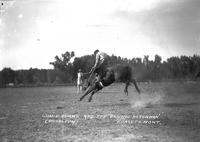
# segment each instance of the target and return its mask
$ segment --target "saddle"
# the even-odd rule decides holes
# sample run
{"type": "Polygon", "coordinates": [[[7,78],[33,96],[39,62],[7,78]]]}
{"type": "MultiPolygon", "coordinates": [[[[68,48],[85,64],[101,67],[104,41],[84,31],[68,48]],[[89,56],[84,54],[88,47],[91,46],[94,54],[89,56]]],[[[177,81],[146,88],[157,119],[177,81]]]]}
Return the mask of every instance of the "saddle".
{"type": "Polygon", "coordinates": [[[93,72],[96,73],[100,76],[100,80],[104,79],[102,78],[106,76],[107,70],[107,66],[103,66],[103,67],[98,68],[93,72]]]}

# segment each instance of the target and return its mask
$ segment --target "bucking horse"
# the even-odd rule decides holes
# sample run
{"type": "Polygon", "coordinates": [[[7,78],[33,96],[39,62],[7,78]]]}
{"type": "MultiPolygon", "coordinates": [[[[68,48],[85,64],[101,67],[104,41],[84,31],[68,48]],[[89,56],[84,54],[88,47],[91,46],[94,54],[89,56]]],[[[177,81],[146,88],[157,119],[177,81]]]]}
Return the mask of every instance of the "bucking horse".
{"type": "Polygon", "coordinates": [[[128,95],[128,87],[131,83],[134,84],[135,87],[138,93],[140,94],[140,89],[139,89],[135,79],[134,80],[133,75],[132,68],[128,65],[116,65],[114,66],[108,67],[102,72],[100,81],[96,81],[95,78],[90,81],[89,85],[86,90],[84,94],[80,99],[79,101],[82,101],[84,97],[91,93],[91,94],[88,101],[91,102],[93,95],[97,92],[105,87],[109,86],[110,85],[115,82],[120,82],[125,83],[124,93],[127,95],[128,95]]]}

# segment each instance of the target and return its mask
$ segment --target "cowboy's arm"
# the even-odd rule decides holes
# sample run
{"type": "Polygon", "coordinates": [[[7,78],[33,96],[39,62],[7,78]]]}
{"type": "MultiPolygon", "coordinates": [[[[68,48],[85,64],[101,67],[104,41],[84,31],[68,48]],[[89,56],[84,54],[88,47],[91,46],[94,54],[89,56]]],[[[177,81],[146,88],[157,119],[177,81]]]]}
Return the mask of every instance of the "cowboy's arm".
{"type": "Polygon", "coordinates": [[[96,56],[95,64],[93,68],[96,68],[98,64],[100,59],[100,55],[98,53],[96,56]]]}

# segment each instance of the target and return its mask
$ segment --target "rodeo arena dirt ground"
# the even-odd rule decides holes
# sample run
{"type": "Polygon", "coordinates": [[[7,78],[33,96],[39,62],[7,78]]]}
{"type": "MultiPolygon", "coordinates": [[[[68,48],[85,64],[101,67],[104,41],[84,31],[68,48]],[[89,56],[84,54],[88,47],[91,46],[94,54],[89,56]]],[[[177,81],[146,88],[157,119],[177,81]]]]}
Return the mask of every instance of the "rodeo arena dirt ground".
{"type": "Polygon", "coordinates": [[[123,93],[124,88],[124,84],[114,84],[96,93],[93,97],[92,101],[88,103],[88,96],[81,101],[77,101],[84,93],[76,94],[76,86],[48,87],[6,88],[0,88],[0,142],[75,142],[79,141],[88,142],[92,141],[97,142],[152,142],[200,142],[200,82],[183,82],[164,83],[138,83],[138,85],[141,90],[141,94],[138,94],[133,86],[129,86],[129,95],[127,96],[123,93]]]}

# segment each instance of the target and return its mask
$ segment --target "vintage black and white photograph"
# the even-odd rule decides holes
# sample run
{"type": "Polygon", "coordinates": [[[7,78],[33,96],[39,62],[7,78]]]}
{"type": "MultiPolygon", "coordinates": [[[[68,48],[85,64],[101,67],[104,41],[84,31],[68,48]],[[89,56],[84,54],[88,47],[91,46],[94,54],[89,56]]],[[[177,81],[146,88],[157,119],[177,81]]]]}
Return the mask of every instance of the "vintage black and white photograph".
{"type": "Polygon", "coordinates": [[[200,0],[0,0],[0,142],[200,142],[200,0]]]}

